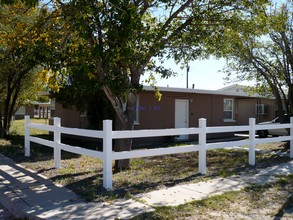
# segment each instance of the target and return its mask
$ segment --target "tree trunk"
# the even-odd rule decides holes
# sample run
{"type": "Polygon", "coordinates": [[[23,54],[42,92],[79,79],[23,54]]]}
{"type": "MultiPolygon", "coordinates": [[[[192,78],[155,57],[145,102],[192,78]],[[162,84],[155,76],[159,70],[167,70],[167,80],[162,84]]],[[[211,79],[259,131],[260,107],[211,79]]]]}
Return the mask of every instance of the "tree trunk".
{"type": "Polygon", "coordinates": [[[4,103],[4,108],[3,121],[2,134],[3,138],[7,139],[8,138],[9,128],[9,109],[11,97],[11,94],[12,96],[9,86],[7,92],[6,96],[7,95],[6,99],[4,103]]]}
{"type": "MultiPolygon", "coordinates": [[[[138,94],[137,87],[139,88],[140,75],[141,75],[145,67],[148,62],[146,62],[145,65],[141,65],[139,68],[134,65],[130,65],[131,78],[129,82],[129,77],[127,76],[126,84],[137,88],[130,92],[131,91],[126,91],[128,92],[126,99],[126,104],[125,101],[125,97],[120,94],[114,94],[110,87],[106,86],[107,85],[103,86],[103,90],[105,94],[110,102],[116,114],[115,130],[133,130],[135,117],[136,113],[136,106],[138,94]]],[[[119,140],[115,140],[114,147],[115,152],[123,151],[130,151],[132,147],[132,139],[121,139],[119,140]]],[[[114,170],[119,172],[121,170],[130,169],[130,161],[128,158],[123,160],[115,160],[114,170]]],[[[128,75],[128,71],[125,71],[125,74],[128,75]]]]}
{"type": "Polygon", "coordinates": [[[3,124],[2,113],[2,109],[0,109],[0,138],[3,138],[3,124]]]}
{"type": "MultiPolygon", "coordinates": [[[[117,152],[126,151],[130,151],[132,147],[132,139],[116,139],[114,143],[114,151],[117,152]]],[[[122,160],[115,160],[114,171],[118,172],[117,171],[130,169],[130,161],[129,159],[126,159],[122,160]]],[[[130,130],[126,128],[129,127],[129,126],[127,122],[121,122],[116,116],[115,125],[115,130],[130,130]]]]}
{"type": "MultiPolygon", "coordinates": [[[[132,93],[128,95],[128,99],[126,107],[123,112],[123,117],[116,114],[115,126],[115,130],[133,130],[134,118],[135,118],[136,110],[136,106],[137,94],[132,93]],[[122,117],[125,120],[121,120],[122,117]]],[[[116,139],[114,145],[114,150],[117,152],[126,151],[130,151],[132,148],[132,139],[116,139]]],[[[115,161],[114,170],[117,172],[124,170],[130,169],[130,161],[129,159],[125,159],[123,160],[117,160],[115,161]]]]}
{"type": "Polygon", "coordinates": [[[288,105],[289,109],[289,112],[287,112],[292,118],[293,114],[293,85],[291,84],[290,84],[288,89],[288,93],[289,107],[288,105]]]}
{"type": "Polygon", "coordinates": [[[277,109],[277,115],[279,118],[280,122],[283,122],[284,120],[284,110],[283,101],[281,96],[277,87],[272,84],[272,85],[269,86],[272,88],[273,94],[274,95],[276,99],[277,109]]]}
{"type": "Polygon", "coordinates": [[[3,122],[1,131],[2,135],[3,138],[8,139],[9,139],[9,132],[11,125],[11,121],[14,114],[14,112],[17,100],[21,87],[21,83],[20,79],[14,84],[16,85],[12,85],[12,79],[10,79],[8,84],[7,87],[6,98],[4,103],[3,122]]]}

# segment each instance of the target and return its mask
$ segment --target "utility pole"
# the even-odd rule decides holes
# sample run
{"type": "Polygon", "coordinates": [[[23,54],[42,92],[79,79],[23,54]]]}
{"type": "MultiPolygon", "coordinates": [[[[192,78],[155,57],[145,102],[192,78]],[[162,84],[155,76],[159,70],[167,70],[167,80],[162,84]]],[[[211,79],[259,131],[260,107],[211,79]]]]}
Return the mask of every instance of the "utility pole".
{"type": "Polygon", "coordinates": [[[188,77],[190,76],[188,76],[190,68],[190,67],[187,63],[186,76],[186,81],[187,85],[186,83],[186,88],[188,88],[188,77]]]}

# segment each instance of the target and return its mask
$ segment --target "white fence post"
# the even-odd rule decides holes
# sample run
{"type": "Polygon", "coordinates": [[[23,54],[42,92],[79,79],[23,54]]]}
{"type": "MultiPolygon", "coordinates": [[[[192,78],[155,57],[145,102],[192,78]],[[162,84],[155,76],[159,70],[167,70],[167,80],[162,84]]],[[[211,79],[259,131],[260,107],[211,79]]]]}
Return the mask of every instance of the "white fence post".
{"type": "Polygon", "coordinates": [[[204,176],[206,173],[206,119],[202,118],[200,119],[199,120],[199,126],[200,130],[199,135],[199,143],[200,147],[198,157],[199,165],[198,163],[199,169],[199,173],[203,174],[204,176]]]}
{"type": "Polygon", "coordinates": [[[111,189],[112,187],[112,121],[110,120],[104,120],[103,123],[103,133],[104,131],[103,138],[103,187],[107,189],[111,189]]]}
{"type": "Polygon", "coordinates": [[[30,116],[26,115],[25,116],[25,155],[26,157],[30,157],[30,130],[28,125],[30,120],[30,116]]]}
{"type": "Polygon", "coordinates": [[[60,146],[61,140],[61,135],[60,130],[61,122],[60,118],[56,117],[54,117],[54,141],[55,145],[54,150],[54,164],[55,168],[59,169],[61,166],[61,150],[60,146]]]}
{"type": "Polygon", "coordinates": [[[249,121],[250,130],[249,131],[249,137],[251,144],[250,142],[249,151],[249,165],[255,165],[255,131],[256,133],[255,124],[255,118],[250,118],[249,121]]]}
{"type": "Polygon", "coordinates": [[[290,134],[291,138],[290,143],[290,158],[293,158],[293,117],[291,117],[290,120],[291,127],[290,128],[290,134]]]}

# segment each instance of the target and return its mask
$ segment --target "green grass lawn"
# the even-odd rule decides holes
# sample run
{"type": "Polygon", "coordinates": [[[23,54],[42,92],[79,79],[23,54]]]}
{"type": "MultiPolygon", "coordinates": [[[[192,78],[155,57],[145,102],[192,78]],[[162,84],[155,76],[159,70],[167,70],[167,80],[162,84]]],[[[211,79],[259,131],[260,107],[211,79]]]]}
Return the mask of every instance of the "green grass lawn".
{"type": "MultiPolygon", "coordinates": [[[[24,136],[25,130],[25,120],[23,119],[19,120],[17,120],[13,121],[10,131],[11,135],[14,136],[24,136]]],[[[30,132],[32,136],[44,135],[48,135],[50,133],[47,131],[36,129],[30,129],[30,132]]],[[[29,122],[33,123],[46,124],[48,125],[49,123],[49,119],[33,119],[35,118],[29,120],[31,121],[29,122]]]]}

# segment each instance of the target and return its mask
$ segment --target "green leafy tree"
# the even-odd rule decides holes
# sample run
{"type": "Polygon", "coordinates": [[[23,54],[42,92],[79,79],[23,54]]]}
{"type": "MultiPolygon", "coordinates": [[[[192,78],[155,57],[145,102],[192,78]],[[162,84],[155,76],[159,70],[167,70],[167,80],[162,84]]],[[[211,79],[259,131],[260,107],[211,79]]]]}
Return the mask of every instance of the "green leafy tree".
{"type": "Polygon", "coordinates": [[[252,80],[256,82],[254,91],[264,94],[273,94],[276,99],[278,110],[278,115],[282,121],[285,112],[291,115],[293,114],[293,43],[293,20],[292,1],[272,9],[264,9],[262,13],[253,16],[243,29],[236,31],[227,32],[228,40],[226,52],[227,52],[228,64],[227,68],[228,80],[242,81],[243,80],[252,80]]]}
{"type": "Polygon", "coordinates": [[[0,3],[0,5],[11,5],[19,3],[23,3],[27,6],[35,6],[39,4],[39,1],[37,0],[26,0],[22,1],[18,0],[1,0],[0,3]]]}
{"type": "MultiPolygon", "coordinates": [[[[163,0],[108,0],[104,1],[96,0],[74,0],[69,2],[56,1],[56,8],[61,9],[63,17],[80,37],[83,40],[76,44],[76,48],[71,52],[72,60],[67,63],[66,71],[71,72],[72,66],[81,65],[89,67],[88,80],[94,82],[105,94],[116,113],[115,124],[116,129],[132,130],[135,116],[135,109],[137,97],[142,88],[140,84],[140,76],[150,72],[152,80],[155,72],[166,78],[174,72],[155,62],[154,58],[158,59],[163,63],[165,59],[173,59],[177,62],[183,62],[205,56],[216,47],[219,51],[223,45],[218,44],[223,36],[224,30],[236,24],[240,18],[256,13],[267,2],[262,0],[253,1],[249,0],[220,0],[199,1],[187,0],[163,0]]],[[[115,144],[115,151],[131,150],[131,140],[118,140],[115,144]]],[[[115,163],[115,169],[122,169],[129,168],[129,160],[120,160],[115,163]]],[[[160,99],[160,93],[155,89],[157,98],[160,99]]]]}
{"type": "MultiPolygon", "coordinates": [[[[0,133],[3,138],[9,136],[9,130],[12,117],[18,108],[29,99],[32,100],[36,98],[36,93],[41,90],[46,82],[44,79],[48,74],[47,68],[44,63],[47,57],[52,57],[52,52],[56,45],[52,43],[51,39],[56,39],[53,42],[57,42],[56,32],[55,24],[58,19],[51,16],[47,9],[28,6],[22,3],[17,3],[8,5],[0,4],[0,92],[0,133]]],[[[59,53],[53,53],[57,57],[59,53]]]]}
{"type": "Polygon", "coordinates": [[[82,112],[86,112],[88,121],[89,122],[88,127],[92,129],[103,129],[103,120],[109,118],[115,118],[115,114],[112,107],[107,98],[101,89],[101,87],[97,86],[95,80],[89,80],[89,75],[88,77],[89,70],[88,68],[84,69],[84,67],[81,62],[80,65],[75,67],[71,69],[73,71],[67,81],[67,84],[63,85],[58,92],[53,93],[52,96],[56,98],[57,102],[62,103],[64,107],[74,107],[78,110],[82,112]]]}

